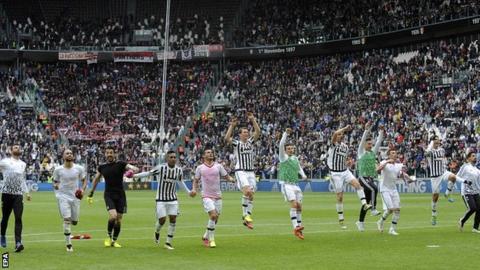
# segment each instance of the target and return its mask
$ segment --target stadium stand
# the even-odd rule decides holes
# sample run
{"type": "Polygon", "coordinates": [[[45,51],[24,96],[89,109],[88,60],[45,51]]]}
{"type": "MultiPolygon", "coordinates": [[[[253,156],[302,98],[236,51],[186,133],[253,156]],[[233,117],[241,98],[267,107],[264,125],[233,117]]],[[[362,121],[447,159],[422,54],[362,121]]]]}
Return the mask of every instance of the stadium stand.
{"type": "MultiPolygon", "coordinates": [[[[264,60],[224,60],[225,70],[213,68],[210,62],[170,62],[167,95],[166,127],[169,133],[165,142],[158,142],[159,93],[161,86],[161,64],[117,63],[100,62],[93,65],[77,62],[44,63],[24,61],[19,69],[12,69],[12,63],[7,63],[1,78],[2,92],[2,130],[21,134],[27,152],[36,153],[26,159],[34,172],[39,172],[43,157],[47,155],[56,163],[59,159],[59,154],[68,144],[76,149],[80,160],[83,156],[91,174],[103,159],[101,152],[106,142],[116,144],[128,162],[148,167],[156,162],[156,147],[171,149],[179,142],[180,160],[190,172],[199,159],[200,149],[206,145],[215,146],[220,161],[230,167],[233,158],[222,139],[232,113],[244,118],[245,110],[254,110],[264,134],[258,144],[258,175],[262,178],[275,177],[277,161],[276,148],[280,133],[287,125],[294,127],[296,141],[306,173],[313,178],[323,178],[328,172],[325,162],[330,135],[335,128],[349,123],[356,126],[348,138],[354,150],[364,123],[370,119],[379,119],[387,128],[386,148],[390,143],[400,148],[413,173],[421,176],[425,174],[424,148],[432,129],[445,135],[447,156],[458,160],[466,147],[479,148],[480,124],[478,118],[480,81],[478,43],[447,38],[448,41],[435,40],[414,49],[387,48],[307,57],[282,57],[264,60]],[[200,99],[216,75],[223,78],[217,87],[215,111],[200,112],[197,107],[200,99]],[[28,103],[40,102],[48,109],[48,123],[29,112],[19,113],[23,99],[28,103]]],[[[251,1],[194,1],[181,0],[172,8],[172,48],[178,50],[202,44],[220,44],[240,46],[295,44],[326,41],[373,35],[479,15],[479,7],[477,1],[380,1],[365,0],[350,6],[341,1],[320,1],[302,0],[298,6],[283,0],[251,1]]],[[[79,50],[101,50],[130,45],[163,46],[163,17],[165,6],[157,1],[138,0],[133,7],[126,1],[86,1],[81,5],[59,0],[46,2],[5,0],[0,11],[0,39],[2,48],[55,50],[75,47],[79,50]],[[135,41],[134,30],[152,30],[151,41],[135,41]]],[[[6,155],[6,145],[13,142],[11,137],[2,140],[1,155],[6,155]]]]}
{"type": "Polygon", "coordinates": [[[234,43],[239,46],[278,45],[318,42],[366,36],[452,20],[479,15],[480,7],[476,1],[447,1],[443,0],[427,1],[395,1],[387,0],[377,1],[369,0],[355,1],[353,5],[350,1],[306,0],[299,1],[277,0],[255,0],[245,11],[242,18],[242,22],[234,31],[234,43]]]}
{"type": "MultiPolygon", "coordinates": [[[[404,154],[403,158],[418,176],[425,175],[425,160],[423,150],[426,146],[430,131],[434,130],[445,135],[447,154],[455,159],[461,159],[460,153],[467,147],[476,147],[479,136],[480,121],[473,116],[478,107],[480,84],[478,72],[480,65],[477,43],[468,44],[449,44],[441,41],[420,51],[403,53],[395,58],[388,50],[322,57],[273,60],[257,62],[234,62],[228,68],[219,90],[231,99],[233,113],[250,108],[257,116],[264,135],[257,145],[259,169],[258,174],[265,177],[275,170],[277,140],[286,126],[294,127],[297,145],[308,174],[315,178],[326,177],[326,156],[332,131],[347,124],[354,124],[354,129],[348,139],[355,150],[362,134],[362,125],[370,119],[379,119],[387,128],[387,142],[393,143],[404,154]],[[455,77],[461,75],[468,76],[468,81],[457,81],[450,85],[444,85],[437,81],[439,76],[455,77]]],[[[222,145],[223,136],[214,136],[218,130],[227,131],[230,113],[216,112],[206,121],[196,121],[193,134],[186,148],[195,152],[199,145],[222,145]]],[[[220,158],[231,162],[232,155],[225,155],[220,158]]],[[[226,149],[220,148],[218,153],[227,154],[226,149]]],[[[350,155],[355,158],[355,151],[350,155]]]]}

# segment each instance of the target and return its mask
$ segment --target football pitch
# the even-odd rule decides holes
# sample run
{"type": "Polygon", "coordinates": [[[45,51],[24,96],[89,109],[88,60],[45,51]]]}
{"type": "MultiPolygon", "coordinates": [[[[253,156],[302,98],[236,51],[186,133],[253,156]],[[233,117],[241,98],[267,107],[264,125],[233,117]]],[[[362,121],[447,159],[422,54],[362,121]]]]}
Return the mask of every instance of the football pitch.
{"type": "MultiPolygon", "coordinates": [[[[473,216],[465,226],[465,232],[459,232],[456,223],[466,209],[458,194],[453,195],[457,202],[450,203],[441,197],[438,208],[438,223],[435,227],[430,224],[430,194],[401,194],[402,210],[398,228],[399,236],[393,236],[378,232],[375,222],[378,218],[367,215],[365,232],[358,232],[355,223],[360,205],[355,194],[345,193],[345,210],[347,230],[343,230],[338,227],[334,193],[305,193],[303,217],[305,240],[296,239],[292,232],[288,207],[280,193],[266,192],[257,192],[253,216],[255,229],[251,231],[241,224],[240,192],[224,192],[223,211],[216,229],[216,249],[205,248],[200,240],[208,222],[199,197],[192,199],[183,192],[179,192],[180,214],[177,220],[177,228],[173,243],[175,250],[167,250],[163,248],[168,226],[163,226],[161,234],[161,245],[156,245],[153,240],[155,203],[153,191],[127,191],[128,211],[125,215],[119,240],[124,248],[105,248],[102,243],[106,235],[107,215],[101,191],[95,194],[93,205],[87,204],[86,199],[82,201],[79,225],[73,227],[73,234],[86,233],[93,235],[91,240],[73,240],[74,253],[66,253],[62,224],[53,192],[38,192],[33,194],[33,200],[25,203],[23,241],[26,249],[20,254],[13,253],[13,214],[7,232],[8,247],[1,252],[9,252],[10,269],[139,269],[337,269],[458,269],[473,269],[479,266],[480,236],[471,232],[473,216]]],[[[391,220],[390,216],[385,228],[387,232],[391,220]]]]}

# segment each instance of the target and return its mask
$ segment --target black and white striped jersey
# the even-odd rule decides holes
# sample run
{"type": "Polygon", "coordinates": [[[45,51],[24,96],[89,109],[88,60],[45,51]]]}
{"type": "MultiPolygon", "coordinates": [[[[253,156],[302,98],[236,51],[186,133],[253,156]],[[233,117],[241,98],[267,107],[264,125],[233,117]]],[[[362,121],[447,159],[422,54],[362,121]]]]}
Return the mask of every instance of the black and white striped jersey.
{"type": "Polygon", "coordinates": [[[437,177],[443,175],[447,169],[447,162],[445,156],[445,150],[442,148],[436,148],[438,149],[433,149],[427,150],[426,155],[426,157],[428,165],[428,173],[429,177],[437,177]]]}
{"type": "Polygon", "coordinates": [[[254,140],[251,136],[245,143],[239,140],[232,140],[232,144],[234,148],[234,153],[236,161],[235,168],[236,171],[254,171],[254,148],[253,144],[254,140]]]}
{"type": "Polygon", "coordinates": [[[173,201],[177,200],[177,182],[183,181],[183,172],[182,168],[178,167],[179,166],[170,167],[166,164],[162,164],[155,167],[152,174],[157,176],[158,185],[157,188],[156,201],[173,201]]]}
{"type": "Polygon", "coordinates": [[[347,170],[347,160],[349,149],[349,147],[344,143],[338,143],[336,144],[332,144],[328,151],[327,164],[330,170],[331,171],[335,172],[339,172],[347,170]]]}

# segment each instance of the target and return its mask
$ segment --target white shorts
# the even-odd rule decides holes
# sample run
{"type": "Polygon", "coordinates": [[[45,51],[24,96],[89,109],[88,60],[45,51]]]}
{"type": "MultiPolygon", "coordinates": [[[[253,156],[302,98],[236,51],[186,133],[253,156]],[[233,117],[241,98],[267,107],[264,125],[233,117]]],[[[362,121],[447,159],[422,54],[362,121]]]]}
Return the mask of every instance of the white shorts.
{"type": "Polygon", "coordinates": [[[354,175],[347,169],[346,171],[340,172],[331,172],[331,177],[335,190],[336,194],[337,193],[343,192],[343,189],[344,183],[350,183],[355,179],[356,179],[354,175]]]}
{"type": "Polygon", "coordinates": [[[397,190],[383,190],[385,191],[381,191],[381,194],[384,205],[388,209],[392,209],[396,208],[400,209],[400,199],[399,194],[397,190]]]}
{"type": "Polygon", "coordinates": [[[250,186],[255,192],[256,188],[256,180],[255,173],[251,171],[236,171],[235,174],[237,183],[237,187],[241,190],[246,186],[250,186]]]}
{"type": "Polygon", "coordinates": [[[64,219],[69,219],[72,221],[77,221],[79,220],[80,208],[80,200],[77,199],[67,198],[60,196],[57,199],[59,209],[61,217],[64,219]]]}
{"type": "Polygon", "coordinates": [[[281,185],[281,191],[283,194],[286,201],[296,201],[301,203],[303,198],[303,194],[299,186],[294,184],[291,184],[285,183],[281,185]]]}
{"type": "Polygon", "coordinates": [[[453,173],[449,171],[444,171],[446,172],[442,175],[434,178],[431,178],[432,193],[436,194],[440,193],[441,182],[444,181],[448,181],[448,179],[453,173]]]}
{"type": "Polygon", "coordinates": [[[222,199],[217,199],[207,198],[203,198],[203,206],[206,213],[207,211],[207,213],[213,210],[216,210],[217,214],[221,214],[222,208],[222,199]]]}
{"type": "Polygon", "coordinates": [[[156,202],[156,213],[157,219],[168,216],[177,216],[179,213],[179,208],[178,201],[169,201],[167,202],[163,201],[160,201],[156,202]]]}

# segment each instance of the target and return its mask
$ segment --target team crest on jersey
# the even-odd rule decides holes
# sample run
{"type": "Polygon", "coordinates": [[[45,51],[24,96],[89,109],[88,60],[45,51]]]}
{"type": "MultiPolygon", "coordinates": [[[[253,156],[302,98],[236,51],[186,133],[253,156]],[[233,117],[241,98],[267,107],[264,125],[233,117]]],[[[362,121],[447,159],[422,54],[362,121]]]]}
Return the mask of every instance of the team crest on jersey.
{"type": "Polygon", "coordinates": [[[243,153],[249,153],[253,152],[253,148],[251,144],[242,144],[240,147],[240,151],[243,153]]]}

